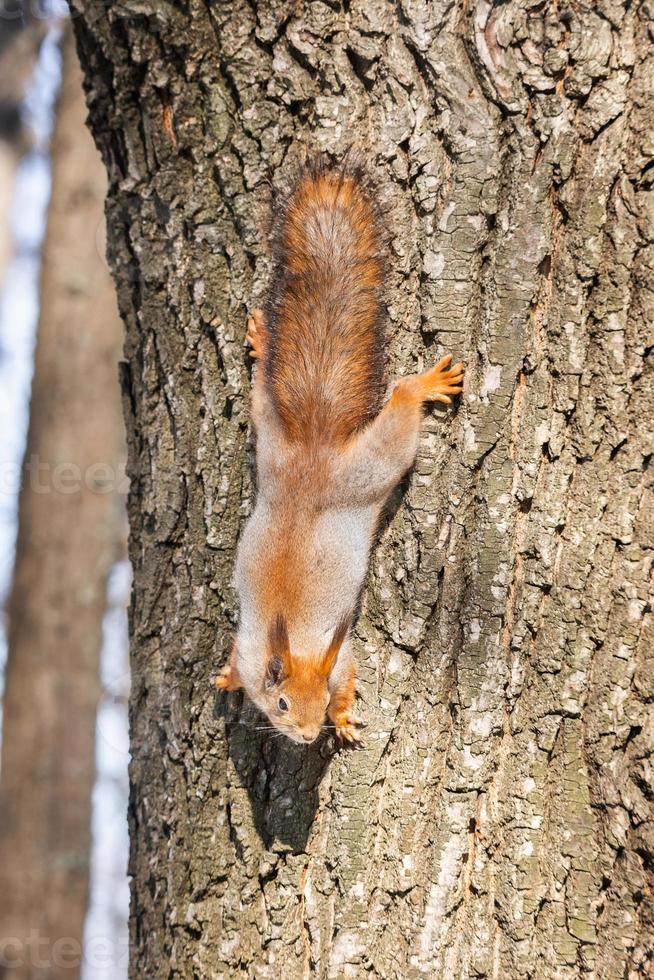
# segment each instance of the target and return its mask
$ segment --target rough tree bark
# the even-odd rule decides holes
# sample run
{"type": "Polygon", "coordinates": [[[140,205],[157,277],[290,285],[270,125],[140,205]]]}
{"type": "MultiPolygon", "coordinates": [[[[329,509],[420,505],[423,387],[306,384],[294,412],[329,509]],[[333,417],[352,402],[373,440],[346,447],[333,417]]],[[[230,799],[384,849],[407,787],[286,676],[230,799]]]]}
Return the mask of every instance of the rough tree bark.
{"type": "Polygon", "coordinates": [[[91,124],[108,166],[112,262],[126,329],[124,385],[131,477],[131,557],[134,564],[131,835],[133,977],[573,977],[630,978],[652,975],[652,654],[646,637],[651,530],[646,469],[652,450],[645,421],[653,399],[645,361],[653,316],[652,53],[654,6],[602,1],[559,4],[408,0],[171,2],[130,0],[109,5],[73,0],[78,43],[86,74],[91,124]],[[253,494],[244,339],[246,311],[261,302],[270,268],[264,236],[272,185],[287,186],[307,151],[340,154],[355,140],[366,152],[390,233],[387,283],[389,374],[404,373],[448,350],[468,363],[465,395],[457,411],[430,413],[416,466],[380,537],[357,630],[363,712],[369,724],[364,751],[334,753],[331,743],[301,749],[253,730],[254,713],[236,697],[214,697],[209,680],[226,657],[236,612],[230,579],[235,543],[253,494]]]}
{"type": "Polygon", "coordinates": [[[85,107],[79,66],[70,29],[65,36],[62,85],[52,146],[53,180],[42,266],[41,303],[25,471],[20,500],[16,562],[9,608],[8,652],[0,780],[0,976],[13,980],[78,976],[88,891],[91,797],[94,777],[95,719],[99,690],[99,660],[107,575],[118,553],[124,529],[124,510],[116,489],[124,442],[118,390],[118,362],[122,334],[112,281],[103,258],[102,205],[106,189],[105,170],[84,124],[85,107]]]}

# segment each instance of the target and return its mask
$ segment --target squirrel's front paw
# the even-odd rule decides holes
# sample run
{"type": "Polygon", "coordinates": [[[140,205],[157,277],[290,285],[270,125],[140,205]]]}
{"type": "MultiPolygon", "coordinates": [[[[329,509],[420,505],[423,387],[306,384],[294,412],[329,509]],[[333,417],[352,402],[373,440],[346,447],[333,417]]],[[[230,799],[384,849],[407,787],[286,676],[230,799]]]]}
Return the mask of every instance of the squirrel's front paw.
{"type": "Polygon", "coordinates": [[[221,690],[232,691],[240,689],[241,683],[238,673],[230,662],[221,671],[215,680],[215,687],[221,690]]]}
{"type": "Polygon", "coordinates": [[[254,309],[247,323],[246,341],[251,347],[250,356],[254,359],[259,359],[263,357],[265,353],[266,343],[266,330],[263,311],[260,309],[254,309]]]}
{"type": "Polygon", "coordinates": [[[365,723],[359,718],[349,712],[343,712],[332,719],[334,724],[335,733],[340,739],[353,745],[362,745],[362,740],[359,729],[365,727],[365,723]]]}
{"type": "Polygon", "coordinates": [[[435,401],[447,404],[452,404],[452,396],[462,392],[462,383],[464,376],[464,363],[458,363],[450,367],[452,355],[446,355],[431,369],[418,376],[422,391],[421,392],[424,401],[435,401]]]}

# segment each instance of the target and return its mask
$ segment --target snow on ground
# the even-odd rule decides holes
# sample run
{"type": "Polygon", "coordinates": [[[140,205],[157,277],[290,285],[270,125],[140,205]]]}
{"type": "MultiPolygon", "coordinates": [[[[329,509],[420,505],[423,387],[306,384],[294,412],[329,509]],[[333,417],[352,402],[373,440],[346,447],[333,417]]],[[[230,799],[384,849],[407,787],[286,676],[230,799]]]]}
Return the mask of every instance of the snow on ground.
{"type": "Polygon", "coordinates": [[[103,625],[103,644],[101,664],[102,697],[99,705],[96,726],[96,762],[97,776],[93,796],[90,900],[84,935],[84,959],[80,980],[121,980],[127,976],[128,954],[127,922],[129,903],[129,892],[127,874],[128,836],[126,814],[128,791],[127,767],[129,759],[127,704],[129,693],[129,670],[126,638],[127,634],[126,610],[131,581],[131,567],[126,560],[115,565],[108,584],[108,603],[103,625]]]}

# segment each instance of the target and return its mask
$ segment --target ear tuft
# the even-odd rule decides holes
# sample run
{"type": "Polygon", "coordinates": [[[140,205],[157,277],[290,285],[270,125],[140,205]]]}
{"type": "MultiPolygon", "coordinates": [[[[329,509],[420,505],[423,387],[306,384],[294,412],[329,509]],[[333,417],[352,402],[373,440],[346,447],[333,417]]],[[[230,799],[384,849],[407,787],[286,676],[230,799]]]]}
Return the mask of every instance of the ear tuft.
{"type": "Polygon", "coordinates": [[[267,690],[279,685],[290,672],[290,655],[288,633],[286,619],[282,614],[278,614],[270,628],[269,633],[270,656],[267,663],[264,683],[267,690]]]}
{"type": "Polygon", "coordinates": [[[289,642],[287,625],[285,617],[280,612],[276,617],[269,631],[269,640],[271,653],[283,660],[285,655],[289,652],[289,642]]]}
{"type": "Polygon", "coordinates": [[[321,668],[324,675],[328,677],[335,664],[338,654],[342,645],[346,638],[352,623],[352,614],[348,612],[341,620],[337,626],[327,650],[323,656],[321,664],[321,668]]]}

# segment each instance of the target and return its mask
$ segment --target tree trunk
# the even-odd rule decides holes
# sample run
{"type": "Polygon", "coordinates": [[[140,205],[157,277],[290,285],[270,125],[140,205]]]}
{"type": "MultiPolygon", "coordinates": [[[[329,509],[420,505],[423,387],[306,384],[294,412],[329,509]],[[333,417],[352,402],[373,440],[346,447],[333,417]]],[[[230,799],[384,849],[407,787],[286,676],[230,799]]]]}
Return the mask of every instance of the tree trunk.
{"type": "Polygon", "coordinates": [[[63,77],[52,149],[53,185],[43,256],[40,317],[13,587],[9,608],[9,650],[4,707],[0,800],[0,976],[12,979],[79,976],[81,941],[87,902],[91,799],[94,776],[95,711],[99,693],[99,659],[107,574],[119,548],[123,511],[116,490],[123,438],[117,372],[122,333],[112,283],[103,256],[102,205],[107,182],[99,156],[84,126],[85,105],[71,30],[64,45],[63,77]]]}
{"type": "Polygon", "coordinates": [[[26,132],[21,113],[23,100],[45,30],[45,22],[35,17],[32,9],[3,10],[4,16],[0,16],[0,288],[3,283],[7,266],[13,251],[10,217],[16,171],[21,159],[29,147],[30,140],[26,132]]]}
{"type": "Polygon", "coordinates": [[[647,475],[652,384],[646,373],[647,330],[653,319],[652,91],[654,6],[619,3],[542,4],[389,0],[96,4],[72,0],[94,131],[109,169],[110,249],[127,335],[124,389],[129,444],[131,552],[135,575],[132,614],[131,977],[574,977],[629,978],[653,975],[652,656],[649,642],[647,475]],[[253,730],[255,712],[236,695],[214,696],[210,680],[227,657],[236,611],[230,580],[235,544],[253,494],[244,339],[246,311],[262,301],[270,268],[265,236],[272,184],[286,188],[306,153],[324,150],[338,158],[354,140],[365,149],[389,232],[387,282],[389,375],[406,373],[451,351],[469,365],[460,408],[429,413],[417,463],[375,549],[357,633],[365,749],[336,752],[329,741],[304,749],[253,730]]]}

